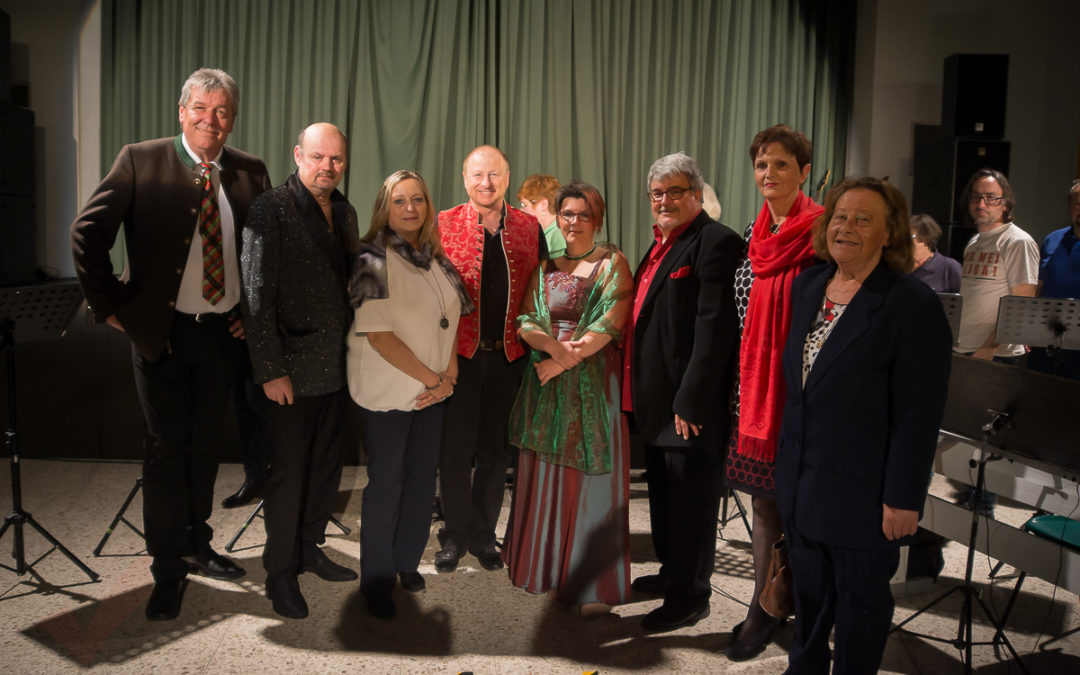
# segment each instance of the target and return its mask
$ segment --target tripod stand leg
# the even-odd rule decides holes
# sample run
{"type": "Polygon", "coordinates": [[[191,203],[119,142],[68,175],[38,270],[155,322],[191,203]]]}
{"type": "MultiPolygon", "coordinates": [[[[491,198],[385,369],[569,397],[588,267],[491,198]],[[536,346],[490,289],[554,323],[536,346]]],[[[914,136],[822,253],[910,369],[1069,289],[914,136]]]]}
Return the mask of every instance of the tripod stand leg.
{"type": "Polygon", "coordinates": [[[252,522],[260,513],[263,508],[264,501],[260,500],[260,501],[235,534],[225,546],[225,550],[230,553],[232,552],[236,544],[245,532],[252,522]]]}
{"type": "Polygon", "coordinates": [[[992,642],[994,645],[1001,644],[1005,646],[1011,654],[1013,659],[1025,675],[1027,675],[1028,671],[1024,664],[1020,661],[1020,657],[1004,633],[1004,622],[998,622],[994,617],[991,611],[981,597],[975,596],[985,615],[995,629],[995,633],[992,642]]]}
{"type": "Polygon", "coordinates": [[[895,631],[908,632],[903,629],[904,626],[918,617],[927,612],[939,603],[954,593],[962,592],[962,586],[957,586],[944,592],[925,606],[916,611],[891,629],[890,633],[895,631]]]}
{"type": "Polygon", "coordinates": [[[2,526],[0,526],[0,538],[1,540],[12,523],[16,523],[16,527],[13,532],[14,540],[15,538],[12,555],[17,567],[9,568],[20,576],[26,572],[21,527],[22,514],[15,512],[6,517],[2,526]]]}
{"type": "Polygon", "coordinates": [[[31,515],[26,514],[26,522],[30,525],[57,550],[63,554],[74,564],[79,568],[93,581],[99,581],[99,575],[82,562],[61,543],[39,524],[35,521],[31,515]]]}
{"type": "Polygon", "coordinates": [[[23,530],[22,526],[26,519],[26,514],[18,512],[14,515],[17,520],[12,520],[16,526],[13,531],[14,541],[13,554],[16,564],[16,573],[20,576],[26,573],[28,567],[25,560],[23,530]]]}
{"type": "Polygon", "coordinates": [[[134,499],[142,485],[142,476],[136,479],[134,485],[122,505],[118,511],[98,544],[92,552],[95,557],[99,556],[109,538],[123,518],[126,511],[134,499]]]}
{"type": "Polygon", "coordinates": [[[748,536],[752,538],[752,530],[747,517],[747,511],[738,496],[736,491],[732,490],[731,494],[739,511],[742,520],[746,529],[748,536]]]}
{"type": "Polygon", "coordinates": [[[341,530],[342,534],[347,536],[347,535],[351,534],[351,528],[346,526],[336,518],[332,514],[329,519],[330,523],[334,524],[337,528],[341,530]]]}
{"type": "Polygon", "coordinates": [[[1028,573],[1021,571],[1014,586],[1012,593],[1000,620],[1000,624],[994,636],[993,641],[998,642],[999,638],[1004,639],[1004,627],[1006,624],[1016,600],[1020,593],[1024,581],[1028,573]]]}
{"type": "Polygon", "coordinates": [[[958,632],[964,639],[964,656],[965,672],[969,674],[972,673],[973,666],[972,661],[973,636],[972,613],[972,598],[974,594],[974,590],[969,587],[964,587],[964,599],[962,611],[962,622],[958,632]]]}

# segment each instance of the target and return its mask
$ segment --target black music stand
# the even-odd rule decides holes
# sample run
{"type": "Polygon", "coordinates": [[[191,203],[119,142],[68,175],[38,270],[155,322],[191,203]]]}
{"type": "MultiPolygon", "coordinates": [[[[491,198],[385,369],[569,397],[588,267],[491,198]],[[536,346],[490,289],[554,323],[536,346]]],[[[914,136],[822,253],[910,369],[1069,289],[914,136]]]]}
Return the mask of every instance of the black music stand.
{"type": "Polygon", "coordinates": [[[956,346],[958,342],[959,331],[963,300],[961,295],[957,293],[938,292],[938,297],[942,302],[953,337],[953,346],[956,346]]]}
{"type": "Polygon", "coordinates": [[[996,333],[997,339],[1000,343],[1045,347],[1048,355],[1054,362],[1054,373],[1061,374],[1061,349],[1080,350],[1080,300],[1072,299],[1005,296],[1000,300],[996,333]]]}
{"type": "Polygon", "coordinates": [[[8,403],[9,426],[6,432],[6,445],[10,453],[13,511],[6,517],[0,532],[0,540],[11,526],[14,537],[13,552],[14,568],[0,562],[0,566],[21,576],[28,573],[43,584],[48,584],[34,569],[35,565],[57,549],[93,581],[97,581],[99,576],[73,554],[22,508],[21,483],[17,427],[15,352],[16,337],[20,343],[44,340],[59,337],[83,302],[83,296],[76,282],[53,283],[0,289],[0,346],[5,354],[8,403]],[[31,562],[27,562],[25,556],[23,527],[28,524],[51,544],[51,548],[31,562]]]}
{"type": "MultiPolygon", "coordinates": [[[[264,499],[260,501],[234,535],[225,546],[226,552],[233,553],[236,544],[246,531],[256,517],[265,518],[261,513],[264,506],[264,499]]],[[[342,523],[331,514],[329,522],[341,530],[342,534],[347,536],[351,533],[351,529],[342,523]]]]}
{"type": "MultiPolygon", "coordinates": [[[[948,397],[942,427],[952,435],[963,439],[979,448],[978,459],[971,459],[971,466],[978,469],[975,487],[976,501],[985,489],[985,464],[1003,458],[994,451],[1000,450],[1057,466],[1067,473],[1080,469],[1080,459],[1075,452],[1075,439],[1059,433],[1061,419],[1068,405],[1080,398],[1080,383],[1005,364],[953,354],[948,397]]],[[[975,645],[1006,646],[1022,671],[1028,672],[1004,633],[1004,623],[995,617],[971,581],[980,515],[973,510],[965,577],[962,584],[949,590],[893,628],[897,631],[954,592],[963,595],[963,606],[956,638],[950,639],[904,631],[929,639],[950,644],[964,651],[966,673],[971,673],[971,648],[975,645]],[[993,640],[981,642],[972,641],[972,609],[976,601],[995,629],[993,640]]]]}

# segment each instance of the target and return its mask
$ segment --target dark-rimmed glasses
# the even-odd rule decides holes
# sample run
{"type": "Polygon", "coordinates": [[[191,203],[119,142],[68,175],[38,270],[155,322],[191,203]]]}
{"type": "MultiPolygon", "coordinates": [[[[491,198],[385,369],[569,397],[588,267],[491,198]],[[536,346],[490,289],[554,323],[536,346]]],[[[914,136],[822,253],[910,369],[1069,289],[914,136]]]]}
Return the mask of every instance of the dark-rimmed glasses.
{"type": "Polygon", "coordinates": [[[972,193],[969,198],[970,202],[977,205],[981,200],[988,206],[997,206],[1003,203],[1005,197],[1002,195],[994,195],[982,193],[972,193]]]}
{"type": "Polygon", "coordinates": [[[684,194],[693,190],[693,187],[683,186],[674,186],[664,190],[655,189],[647,191],[647,195],[652,202],[660,202],[666,194],[672,201],[676,201],[682,198],[684,194]]]}

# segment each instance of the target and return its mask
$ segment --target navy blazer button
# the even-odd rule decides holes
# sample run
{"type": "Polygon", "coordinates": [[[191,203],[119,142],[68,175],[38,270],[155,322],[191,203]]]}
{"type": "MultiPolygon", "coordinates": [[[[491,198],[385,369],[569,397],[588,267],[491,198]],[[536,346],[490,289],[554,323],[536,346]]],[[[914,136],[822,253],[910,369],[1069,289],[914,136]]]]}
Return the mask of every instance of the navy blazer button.
{"type": "Polygon", "coordinates": [[[186,245],[190,245],[191,241],[191,238],[189,237],[185,237],[184,240],[184,244],[186,245]]]}
{"type": "Polygon", "coordinates": [[[171,300],[166,304],[171,308],[174,308],[175,306],[175,301],[171,300]]]}
{"type": "Polygon", "coordinates": [[[176,274],[178,275],[182,275],[183,271],[183,269],[181,268],[176,268],[176,274]]]}

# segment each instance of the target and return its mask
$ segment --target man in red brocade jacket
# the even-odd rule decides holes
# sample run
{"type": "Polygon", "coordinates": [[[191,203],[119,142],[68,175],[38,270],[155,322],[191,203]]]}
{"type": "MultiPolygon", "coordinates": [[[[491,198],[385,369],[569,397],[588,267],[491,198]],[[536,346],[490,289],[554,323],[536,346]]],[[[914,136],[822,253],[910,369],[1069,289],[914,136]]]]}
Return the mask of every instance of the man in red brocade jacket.
{"type": "Polygon", "coordinates": [[[463,163],[463,178],[469,201],[439,214],[438,223],[442,245],[466,284],[466,288],[478,311],[460,318],[457,335],[458,375],[454,394],[447,403],[440,466],[440,489],[445,525],[441,533],[442,548],[434,557],[438,571],[452,571],[466,551],[474,554],[485,569],[494,570],[503,566],[495,544],[495,529],[502,503],[505,475],[512,450],[507,443],[507,422],[522,376],[526,350],[516,336],[515,320],[533,270],[547,251],[537,219],[505,203],[504,196],[509,184],[509,162],[499,149],[483,144],[470,152],[463,163]]]}

